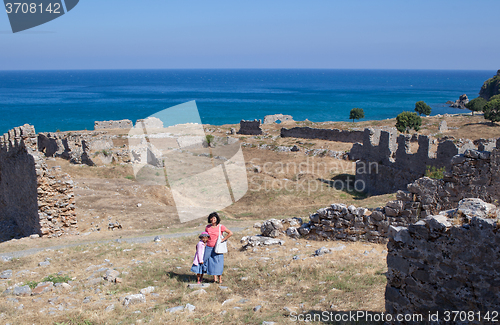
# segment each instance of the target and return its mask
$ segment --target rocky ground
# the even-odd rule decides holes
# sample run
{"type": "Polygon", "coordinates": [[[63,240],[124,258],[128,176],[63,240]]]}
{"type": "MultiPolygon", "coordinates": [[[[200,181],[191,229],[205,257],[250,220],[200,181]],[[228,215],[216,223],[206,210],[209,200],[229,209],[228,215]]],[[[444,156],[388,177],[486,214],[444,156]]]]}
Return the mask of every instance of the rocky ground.
{"type": "MultiPolygon", "coordinates": [[[[285,243],[242,250],[240,239],[260,232],[248,226],[258,220],[295,217],[306,218],[318,209],[336,203],[375,208],[395,198],[393,194],[374,196],[331,188],[328,181],[340,177],[354,176],[353,163],[342,159],[340,154],[351,148],[352,144],[317,140],[278,137],[280,127],[305,126],[327,128],[393,127],[394,119],[353,123],[335,122],[313,123],[309,121],[264,125],[264,136],[235,136],[242,142],[250,189],[242,199],[221,211],[223,223],[231,228],[247,228],[236,233],[227,256],[224,282],[223,286],[212,284],[199,288],[191,286],[196,280],[189,271],[197,238],[193,233],[202,231],[205,220],[196,220],[181,224],[177,218],[170,193],[165,186],[146,186],[135,181],[131,167],[119,161],[101,162],[97,166],[75,165],[61,158],[49,159],[48,166],[59,166],[74,179],[79,235],[49,239],[41,238],[11,240],[0,243],[0,317],[2,323],[19,324],[151,324],[181,323],[260,324],[266,322],[289,323],[291,312],[313,313],[326,310],[336,313],[349,310],[384,311],[384,297],[386,262],[385,246],[377,244],[309,241],[302,239],[281,238],[285,243]],[[42,249],[33,255],[10,259],[11,252],[32,249],[42,249]],[[150,238],[167,233],[192,233],[186,237],[166,238],[155,242],[150,238]],[[131,243],[125,240],[140,236],[150,236],[147,243],[131,243]],[[318,167],[301,171],[290,167],[302,165],[318,167]],[[119,224],[123,227],[112,231],[107,229],[110,222],[119,224]],[[299,184],[316,184],[314,191],[299,184]],[[289,151],[295,145],[300,151],[289,151]],[[60,247],[44,250],[55,245],[60,247]]],[[[500,128],[492,125],[480,116],[440,116],[424,118],[421,134],[462,138],[500,138],[500,128]],[[440,134],[438,127],[442,120],[447,120],[448,131],[440,134]]],[[[225,138],[236,125],[206,126],[206,133],[225,138]]],[[[113,143],[121,148],[127,145],[117,130],[113,143]]]]}
{"type": "Polygon", "coordinates": [[[160,238],[141,244],[130,244],[119,239],[105,244],[94,244],[54,250],[48,249],[34,255],[13,259],[2,257],[0,277],[0,319],[7,324],[167,324],[174,323],[240,324],[289,323],[291,315],[324,311],[336,313],[357,309],[379,312],[384,311],[385,261],[386,251],[383,245],[363,243],[321,242],[283,237],[275,242],[242,249],[241,238],[261,232],[256,228],[247,228],[236,233],[229,246],[230,251],[225,257],[225,270],[222,285],[212,283],[209,276],[202,286],[196,285],[194,275],[189,271],[197,238],[193,236],[174,239],[160,238]]]}

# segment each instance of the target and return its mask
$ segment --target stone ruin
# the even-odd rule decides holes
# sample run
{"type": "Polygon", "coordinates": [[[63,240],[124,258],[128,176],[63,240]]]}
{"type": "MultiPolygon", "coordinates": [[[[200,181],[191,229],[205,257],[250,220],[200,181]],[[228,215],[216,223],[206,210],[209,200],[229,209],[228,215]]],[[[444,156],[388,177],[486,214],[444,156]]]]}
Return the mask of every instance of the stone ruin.
{"type": "Polygon", "coordinates": [[[438,129],[438,132],[443,133],[448,131],[448,128],[446,120],[441,120],[443,121],[440,121],[438,129]]]}
{"type": "Polygon", "coordinates": [[[256,119],[253,121],[249,121],[241,120],[240,123],[240,129],[237,133],[237,134],[248,135],[260,135],[262,134],[262,130],[260,127],[261,121],[256,119]]]}
{"type": "Polygon", "coordinates": [[[354,143],[363,141],[364,132],[355,130],[351,131],[347,130],[331,129],[321,129],[306,127],[295,127],[290,129],[284,128],[281,129],[280,134],[281,138],[288,137],[300,138],[309,139],[316,139],[350,143],[354,143]]]}
{"type": "Polygon", "coordinates": [[[160,129],[164,128],[164,125],[161,119],[154,117],[149,117],[145,119],[138,119],[136,122],[136,127],[144,128],[148,129],[152,129],[152,128],[156,129],[160,129]]]}
{"type": "Polygon", "coordinates": [[[467,149],[490,150],[497,145],[495,139],[477,141],[478,147],[470,140],[457,140],[444,138],[438,143],[436,152],[431,151],[432,141],[428,136],[417,135],[418,149],[413,153],[411,149],[411,141],[415,136],[400,134],[398,137],[397,132],[371,129],[365,129],[363,137],[363,144],[355,142],[348,157],[352,160],[359,160],[356,164],[356,181],[364,181],[365,191],[371,194],[379,194],[392,193],[401,189],[405,189],[406,185],[425,175],[427,167],[449,168],[451,160],[456,154],[463,154],[467,149]]]}
{"type": "Polygon", "coordinates": [[[38,134],[38,151],[42,153],[47,157],[56,157],[68,160],[74,164],[84,164],[90,166],[94,166],[100,163],[108,163],[122,161],[127,161],[129,156],[127,148],[119,148],[114,145],[113,140],[119,136],[107,134],[105,131],[82,131],[78,132],[47,132],[38,134]]]}
{"type": "Polygon", "coordinates": [[[88,142],[84,134],[77,134],[73,135],[65,133],[38,133],[38,150],[47,157],[59,157],[68,160],[72,163],[77,164],[85,164],[91,166],[95,165],[89,155],[90,148],[88,142]]]}
{"type": "MultiPolygon", "coordinates": [[[[386,312],[393,314],[423,314],[424,323],[431,323],[427,315],[438,313],[442,322],[445,311],[458,311],[469,315],[471,311],[476,317],[461,323],[490,323],[483,318],[478,322],[477,313],[485,316],[487,312],[498,311],[500,304],[500,287],[498,283],[498,270],[500,266],[500,254],[498,248],[500,241],[498,210],[493,204],[486,203],[479,199],[463,199],[456,209],[444,211],[437,215],[430,216],[406,227],[393,227],[388,246],[387,264],[388,266],[385,299],[386,312]]],[[[462,322],[465,315],[460,315],[462,322]]]]}
{"type": "Polygon", "coordinates": [[[490,152],[486,151],[468,150],[463,154],[455,155],[451,161],[449,171],[445,172],[443,179],[434,179],[423,177],[407,185],[405,191],[399,190],[396,194],[396,200],[390,201],[382,208],[371,209],[340,204],[336,204],[320,209],[310,216],[310,221],[293,227],[276,227],[276,221],[270,229],[267,225],[261,231],[264,236],[276,237],[281,234],[297,234],[313,239],[323,239],[357,241],[362,240],[374,242],[387,242],[390,227],[405,227],[429,216],[435,215],[442,211],[457,208],[459,202],[468,198],[476,198],[488,203],[497,203],[500,196],[500,149],[495,148],[490,152]]]}
{"type": "Polygon", "coordinates": [[[268,115],[264,117],[264,120],[263,124],[272,124],[278,122],[276,121],[285,122],[294,122],[293,117],[290,115],[277,114],[273,115],[268,115]]]}
{"type": "Polygon", "coordinates": [[[500,289],[497,271],[500,258],[498,247],[500,240],[500,211],[493,203],[497,204],[500,197],[500,149],[495,148],[490,152],[470,149],[453,157],[449,170],[445,172],[444,179],[434,179],[423,177],[408,185],[406,191],[397,191],[397,200],[389,201],[384,208],[370,209],[336,204],[320,209],[310,216],[310,222],[304,223],[297,217],[295,221],[271,219],[261,225],[262,236],[274,238],[284,234],[297,238],[323,239],[353,241],[388,242],[386,301],[386,312],[393,314],[423,314],[423,323],[430,323],[427,318],[429,313],[443,315],[444,311],[471,311],[485,313],[497,310],[500,303],[500,289]]]}
{"type": "Polygon", "coordinates": [[[14,128],[0,138],[0,228],[2,229],[1,240],[7,240],[13,238],[36,234],[49,237],[61,235],[65,233],[77,233],[77,222],[75,210],[75,199],[73,189],[73,182],[69,176],[57,168],[49,169],[42,154],[38,150],[37,136],[33,126],[25,124],[24,126],[14,128]]]}
{"type": "Polygon", "coordinates": [[[129,129],[133,127],[132,121],[127,119],[122,119],[124,120],[101,121],[95,121],[94,126],[94,130],[100,130],[119,129],[129,129]]]}

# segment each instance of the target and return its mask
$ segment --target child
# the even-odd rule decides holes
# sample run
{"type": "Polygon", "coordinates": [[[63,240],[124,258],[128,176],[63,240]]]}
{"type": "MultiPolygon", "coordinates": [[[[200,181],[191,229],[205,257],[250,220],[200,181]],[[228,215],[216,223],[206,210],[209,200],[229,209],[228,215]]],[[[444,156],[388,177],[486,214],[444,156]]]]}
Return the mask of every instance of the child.
{"type": "Polygon", "coordinates": [[[210,236],[208,232],[204,232],[199,236],[200,240],[196,246],[196,251],[191,269],[191,271],[197,274],[197,283],[200,284],[203,278],[203,274],[206,273],[206,267],[203,262],[204,256],[205,248],[210,236]]]}

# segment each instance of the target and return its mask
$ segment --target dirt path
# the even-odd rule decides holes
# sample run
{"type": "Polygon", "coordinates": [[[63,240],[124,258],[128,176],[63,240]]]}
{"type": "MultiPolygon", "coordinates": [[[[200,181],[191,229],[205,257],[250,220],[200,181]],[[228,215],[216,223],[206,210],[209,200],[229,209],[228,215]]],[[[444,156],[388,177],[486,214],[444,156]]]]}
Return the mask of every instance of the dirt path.
{"type": "MultiPolygon", "coordinates": [[[[45,247],[34,248],[23,250],[16,251],[5,253],[0,253],[1,257],[8,257],[17,258],[31,255],[41,251],[48,250],[56,250],[71,247],[87,245],[99,243],[99,244],[111,242],[143,243],[152,242],[157,236],[161,239],[174,238],[189,236],[194,236],[200,233],[198,231],[190,231],[192,232],[187,232],[168,234],[163,234],[152,236],[133,237],[116,239],[106,240],[85,241],[83,242],[61,245],[45,247]]],[[[249,227],[231,227],[232,232],[236,232],[241,231],[249,227]]]]}

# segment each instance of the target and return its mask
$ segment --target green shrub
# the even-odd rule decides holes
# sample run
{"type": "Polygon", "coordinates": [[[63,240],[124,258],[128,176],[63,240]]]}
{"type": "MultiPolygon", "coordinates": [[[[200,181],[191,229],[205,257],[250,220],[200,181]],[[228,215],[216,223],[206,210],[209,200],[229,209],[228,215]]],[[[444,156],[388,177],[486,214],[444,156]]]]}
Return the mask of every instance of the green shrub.
{"type": "Polygon", "coordinates": [[[67,275],[59,275],[53,274],[44,278],[42,281],[47,282],[60,283],[65,283],[71,280],[71,279],[72,278],[67,275]]]}
{"type": "Polygon", "coordinates": [[[396,118],[396,125],[395,125],[399,132],[405,133],[403,132],[409,133],[410,128],[415,130],[415,132],[419,130],[422,123],[421,117],[419,116],[415,113],[405,111],[405,112],[400,113],[396,118]]]}
{"type": "Polygon", "coordinates": [[[474,115],[474,112],[483,111],[484,107],[487,102],[484,98],[480,97],[479,97],[470,101],[466,104],[465,105],[466,108],[472,111],[472,115],[474,115]]]}
{"type": "Polygon", "coordinates": [[[493,123],[498,122],[500,121],[500,99],[495,99],[486,103],[483,110],[484,110],[484,118],[489,120],[493,123]]]}
{"type": "Polygon", "coordinates": [[[354,123],[354,118],[358,120],[364,118],[364,110],[360,108],[353,108],[350,112],[350,113],[349,119],[352,119],[354,123]]]}
{"type": "Polygon", "coordinates": [[[39,282],[33,281],[29,281],[24,284],[27,285],[31,288],[30,289],[34,290],[33,289],[39,284],[39,282]]]}
{"type": "Polygon", "coordinates": [[[425,175],[426,176],[433,179],[443,179],[444,175],[445,167],[439,168],[434,167],[436,166],[427,166],[426,170],[425,175]]]}
{"type": "Polygon", "coordinates": [[[214,143],[214,136],[212,135],[206,135],[206,141],[209,147],[210,146],[211,146],[212,143],[214,143]]]}
{"type": "Polygon", "coordinates": [[[417,101],[415,105],[415,111],[421,116],[422,114],[426,115],[430,115],[431,113],[431,107],[428,105],[423,101],[417,101]]]}

